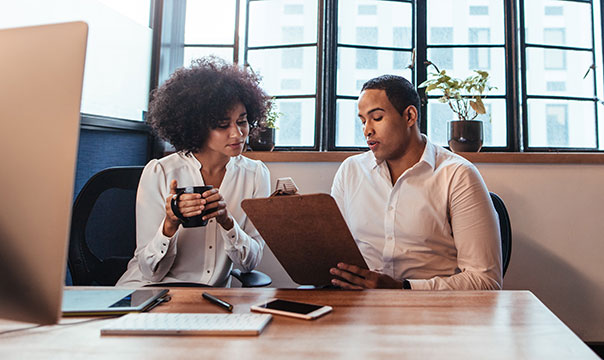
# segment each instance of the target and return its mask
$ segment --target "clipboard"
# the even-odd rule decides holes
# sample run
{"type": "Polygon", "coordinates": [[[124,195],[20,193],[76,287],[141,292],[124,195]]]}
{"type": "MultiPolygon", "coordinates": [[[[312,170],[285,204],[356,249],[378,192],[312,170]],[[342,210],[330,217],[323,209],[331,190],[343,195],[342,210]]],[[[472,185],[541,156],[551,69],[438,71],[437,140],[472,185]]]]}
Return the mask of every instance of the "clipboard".
{"type": "Polygon", "coordinates": [[[246,199],[242,201],[241,206],[285,270],[294,281],[301,285],[325,286],[330,284],[334,276],[329,273],[329,269],[341,262],[369,269],[351,234],[343,217],[334,199],[328,194],[314,194],[300,195],[293,195],[278,195],[267,198],[246,199]]]}

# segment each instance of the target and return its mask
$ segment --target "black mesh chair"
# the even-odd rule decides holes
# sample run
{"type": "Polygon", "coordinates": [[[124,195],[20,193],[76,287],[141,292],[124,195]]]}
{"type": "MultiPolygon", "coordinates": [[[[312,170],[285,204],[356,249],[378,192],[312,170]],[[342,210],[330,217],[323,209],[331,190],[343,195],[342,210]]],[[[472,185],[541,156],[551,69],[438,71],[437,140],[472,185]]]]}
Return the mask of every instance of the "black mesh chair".
{"type": "MultiPolygon", "coordinates": [[[[135,215],[136,193],[143,166],[114,167],[103,170],[91,177],[81,190],[74,203],[73,210],[68,259],[68,264],[74,285],[113,286],[126,270],[129,260],[133,257],[136,244],[136,226],[135,215]]],[[[258,271],[244,273],[236,269],[230,273],[241,282],[243,287],[269,286],[272,281],[270,277],[258,271]]],[[[204,286],[203,284],[189,283],[176,283],[172,284],[158,284],[163,287],[172,286],[204,286]]]]}
{"type": "Polygon", "coordinates": [[[502,199],[496,194],[492,192],[490,192],[491,199],[495,209],[498,214],[499,218],[501,236],[502,256],[502,266],[503,272],[502,276],[504,276],[508,267],[510,260],[511,256],[512,244],[512,236],[510,219],[504,203],[502,199]]]}

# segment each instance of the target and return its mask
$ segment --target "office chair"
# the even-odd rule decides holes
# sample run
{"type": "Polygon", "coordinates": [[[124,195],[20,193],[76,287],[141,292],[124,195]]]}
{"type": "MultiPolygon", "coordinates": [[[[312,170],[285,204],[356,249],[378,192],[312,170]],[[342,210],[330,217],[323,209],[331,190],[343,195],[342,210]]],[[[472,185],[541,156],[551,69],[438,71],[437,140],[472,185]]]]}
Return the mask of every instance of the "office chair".
{"type": "MultiPolygon", "coordinates": [[[[136,245],[136,220],[135,215],[136,193],[143,166],[133,166],[131,167],[113,167],[101,171],[91,177],[84,186],[74,202],[69,246],[68,263],[74,285],[113,286],[127,269],[127,264],[133,256],[136,245]]],[[[241,282],[243,287],[257,287],[270,285],[272,281],[270,277],[255,270],[249,273],[243,273],[235,268],[230,274],[241,282]]],[[[179,286],[204,286],[203,284],[189,283],[181,283],[167,284],[157,284],[162,287],[179,286]]]]}
{"type": "Polygon", "coordinates": [[[512,244],[512,236],[510,219],[504,203],[502,199],[496,194],[492,192],[490,192],[491,199],[499,218],[501,236],[502,256],[502,268],[503,270],[502,277],[504,276],[508,267],[510,260],[511,256],[512,244]]]}

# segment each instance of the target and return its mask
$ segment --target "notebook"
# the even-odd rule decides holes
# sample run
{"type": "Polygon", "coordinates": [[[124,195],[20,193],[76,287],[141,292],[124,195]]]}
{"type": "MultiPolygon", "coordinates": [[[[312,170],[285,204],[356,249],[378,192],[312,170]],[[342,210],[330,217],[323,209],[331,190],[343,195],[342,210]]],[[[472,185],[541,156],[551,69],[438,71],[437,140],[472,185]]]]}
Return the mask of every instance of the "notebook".
{"type": "Polygon", "coordinates": [[[132,313],[111,321],[101,329],[101,335],[259,335],[272,319],[271,314],[256,314],[252,313],[234,314],[207,314],[185,313],[132,313]]]}
{"type": "Polygon", "coordinates": [[[115,315],[124,314],[131,312],[140,312],[145,311],[163,301],[169,290],[165,289],[147,289],[141,290],[113,288],[87,289],[72,289],[66,288],[63,293],[63,299],[62,308],[63,316],[115,315]]]}

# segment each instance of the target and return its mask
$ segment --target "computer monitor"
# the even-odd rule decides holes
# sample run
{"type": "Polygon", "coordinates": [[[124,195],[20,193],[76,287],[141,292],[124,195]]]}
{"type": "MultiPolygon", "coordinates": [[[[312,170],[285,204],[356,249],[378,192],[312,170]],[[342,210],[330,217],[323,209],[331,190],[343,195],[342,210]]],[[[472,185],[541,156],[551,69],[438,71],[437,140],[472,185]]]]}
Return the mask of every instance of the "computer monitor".
{"type": "Polygon", "coordinates": [[[72,205],[79,130],[80,108],[88,28],[83,21],[57,24],[0,30],[0,154],[1,158],[0,197],[0,317],[9,319],[41,324],[55,324],[60,317],[72,205]]]}

